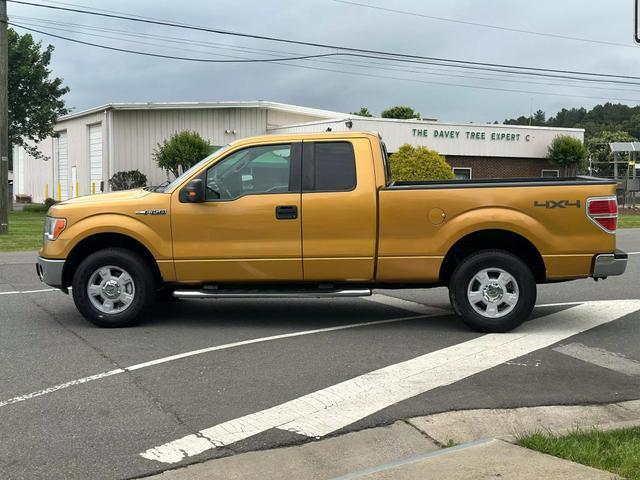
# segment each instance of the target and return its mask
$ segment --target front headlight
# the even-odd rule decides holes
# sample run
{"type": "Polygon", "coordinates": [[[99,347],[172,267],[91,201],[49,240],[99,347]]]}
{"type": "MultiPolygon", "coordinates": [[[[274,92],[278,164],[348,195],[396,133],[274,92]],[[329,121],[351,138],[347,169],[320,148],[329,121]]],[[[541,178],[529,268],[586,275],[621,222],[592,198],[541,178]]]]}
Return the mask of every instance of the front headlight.
{"type": "Polygon", "coordinates": [[[45,220],[44,231],[44,236],[46,240],[51,241],[55,241],[66,227],[66,219],[62,218],[56,218],[47,216],[45,220]]]}

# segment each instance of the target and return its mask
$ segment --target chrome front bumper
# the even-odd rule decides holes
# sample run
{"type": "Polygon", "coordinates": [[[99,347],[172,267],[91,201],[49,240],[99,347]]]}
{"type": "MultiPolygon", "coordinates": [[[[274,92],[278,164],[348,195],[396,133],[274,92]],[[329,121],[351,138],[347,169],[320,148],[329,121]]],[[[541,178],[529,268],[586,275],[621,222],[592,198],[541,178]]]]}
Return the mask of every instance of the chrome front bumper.
{"type": "Polygon", "coordinates": [[[65,260],[57,260],[47,259],[39,256],[36,265],[36,271],[41,281],[48,285],[56,288],[65,289],[63,282],[63,272],[65,260]]]}
{"type": "Polygon", "coordinates": [[[628,255],[620,250],[616,250],[615,254],[604,254],[596,255],[594,262],[594,265],[592,277],[596,279],[602,278],[603,279],[609,276],[613,276],[622,275],[626,269],[628,259],[628,255]]]}

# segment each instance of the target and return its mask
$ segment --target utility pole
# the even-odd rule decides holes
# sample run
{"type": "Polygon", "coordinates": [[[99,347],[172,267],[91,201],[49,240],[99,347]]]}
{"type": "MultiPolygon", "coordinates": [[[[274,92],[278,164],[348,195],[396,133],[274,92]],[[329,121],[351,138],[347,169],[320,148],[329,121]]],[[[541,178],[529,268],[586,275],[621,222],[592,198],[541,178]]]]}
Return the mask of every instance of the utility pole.
{"type": "Polygon", "coordinates": [[[4,235],[8,234],[8,215],[10,207],[10,200],[8,190],[8,161],[9,149],[8,126],[8,32],[7,4],[6,0],[0,0],[0,235],[4,235]]]}

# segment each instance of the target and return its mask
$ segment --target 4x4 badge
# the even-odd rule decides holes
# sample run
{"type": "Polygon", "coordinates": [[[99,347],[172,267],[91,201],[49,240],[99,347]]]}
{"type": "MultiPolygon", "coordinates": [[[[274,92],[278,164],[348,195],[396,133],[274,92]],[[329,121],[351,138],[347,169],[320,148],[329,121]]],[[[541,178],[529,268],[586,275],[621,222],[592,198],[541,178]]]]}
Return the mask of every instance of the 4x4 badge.
{"type": "Polygon", "coordinates": [[[580,200],[571,201],[569,200],[561,200],[557,201],[553,200],[548,200],[544,202],[534,201],[534,207],[545,208],[549,209],[558,208],[564,208],[573,207],[580,208],[580,204],[581,204],[580,200]]]}

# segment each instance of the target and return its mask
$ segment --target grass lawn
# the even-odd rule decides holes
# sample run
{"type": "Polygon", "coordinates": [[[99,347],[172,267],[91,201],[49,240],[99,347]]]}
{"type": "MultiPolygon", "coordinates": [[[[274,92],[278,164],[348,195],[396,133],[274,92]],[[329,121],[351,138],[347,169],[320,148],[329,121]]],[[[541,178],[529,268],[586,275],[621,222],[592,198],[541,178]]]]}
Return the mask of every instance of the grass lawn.
{"type": "Polygon", "coordinates": [[[9,236],[4,235],[0,236],[0,252],[4,252],[28,250],[37,250],[42,246],[44,218],[45,213],[19,212],[9,212],[9,236]]]}
{"type": "Polygon", "coordinates": [[[640,228],[640,215],[626,214],[621,214],[619,218],[618,225],[619,228],[640,228]]]}
{"type": "Polygon", "coordinates": [[[525,436],[518,439],[519,445],[548,454],[617,474],[629,480],[640,480],[640,427],[603,432],[595,430],[582,431],[578,430],[565,436],[558,437],[544,433],[539,433],[525,436]]]}

